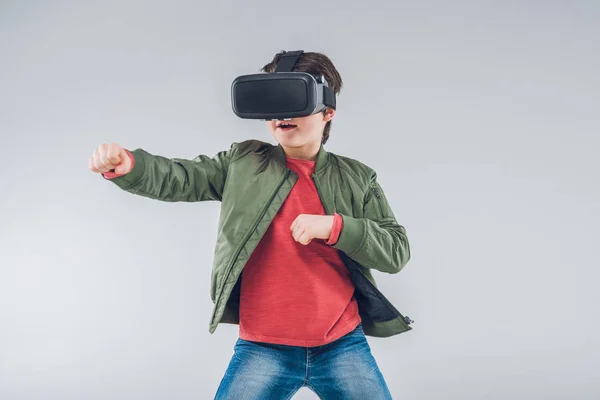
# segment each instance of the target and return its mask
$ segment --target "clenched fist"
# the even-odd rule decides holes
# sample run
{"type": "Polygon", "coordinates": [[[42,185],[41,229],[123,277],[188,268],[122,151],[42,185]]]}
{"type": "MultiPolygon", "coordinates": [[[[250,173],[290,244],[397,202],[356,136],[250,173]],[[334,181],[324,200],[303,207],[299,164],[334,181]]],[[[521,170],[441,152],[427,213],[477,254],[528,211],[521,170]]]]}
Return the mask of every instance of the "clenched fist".
{"type": "Polygon", "coordinates": [[[109,144],[102,144],[95,149],[89,161],[89,167],[91,171],[98,173],[105,173],[114,170],[115,173],[119,175],[129,173],[132,169],[132,162],[125,149],[115,143],[109,144]]]}
{"type": "Polygon", "coordinates": [[[308,245],[313,239],[329,239],[332,231],[332,227],[334,220],[334,216],[299,214],[290,227],[294,239],[298,242],[304,245],[308,245]]]}

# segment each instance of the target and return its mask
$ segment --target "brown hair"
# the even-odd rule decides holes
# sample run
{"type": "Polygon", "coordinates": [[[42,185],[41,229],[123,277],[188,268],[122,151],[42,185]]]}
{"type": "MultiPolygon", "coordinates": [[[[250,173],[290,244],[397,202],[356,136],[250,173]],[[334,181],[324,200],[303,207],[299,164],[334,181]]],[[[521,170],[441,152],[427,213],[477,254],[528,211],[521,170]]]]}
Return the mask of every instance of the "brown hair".
{"type": "MultiPolygon", "coordinates": [[[[303,52],[294,67],[293,72],[304,72],[319,75],[324,75],[329,87],[333,90],[336,95],[340,93],[343,83],[342,78],[329,57],[322,53],[310,52],[303,52]]],[[[262,69],[263,72],[272,73],[275,69],[281,57],[282,53],[277,53],[270,63],[266,64],[262,69]]],[[[323,133],[322,142],[324,145],[329,138],[332,120],[326,123],[323,133]]]]}

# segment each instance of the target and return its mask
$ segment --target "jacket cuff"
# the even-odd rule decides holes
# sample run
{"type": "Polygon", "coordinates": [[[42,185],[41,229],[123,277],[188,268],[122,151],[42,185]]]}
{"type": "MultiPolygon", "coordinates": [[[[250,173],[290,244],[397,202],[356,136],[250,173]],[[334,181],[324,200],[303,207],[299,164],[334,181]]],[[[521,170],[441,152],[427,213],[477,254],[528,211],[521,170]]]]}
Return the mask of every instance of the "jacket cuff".
{"type": "Polygon", "coordinates": [[[132,186],[140,180],[144,174],[145,170],[145,162],[141,149],[137,149],[132,151],[126,150],[127,153],[132,161],[133,165],[132,170],[128,173],[119,175],[113,172],[102,173],[102,175],[105,179],[115,183],[118,186],[124,189],[132,186]]]}
{"type": "Polygon", "coordinates": [[[334,219],[332,229],[330,236],[330,237],[326,243],[328,245],[333,245],[338,241],[339,237],[340,234],[343,227],[343,220],[340,214],[336,213],[334,213],[334,219]]]}
{"type": "Polygon", "coordinates": [[[360,218],[356,218],[344,215],[341,215],[343,219],[343,230],[341,230],[338,240],[333,246],[335,248],[344,252],[349,256],[351,256],[363,247],[366,236],[366,225],[364,220],[360,218]]]}

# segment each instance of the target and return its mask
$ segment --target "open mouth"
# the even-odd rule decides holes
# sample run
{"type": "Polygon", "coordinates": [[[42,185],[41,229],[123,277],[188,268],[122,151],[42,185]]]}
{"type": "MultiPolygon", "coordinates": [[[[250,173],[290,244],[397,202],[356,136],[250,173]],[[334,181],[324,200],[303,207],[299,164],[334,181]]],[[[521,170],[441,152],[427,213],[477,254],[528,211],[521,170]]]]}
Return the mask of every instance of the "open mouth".
{"type": "Polygon", "coordinates": [[[277,126],[277,128],[282,130],[284,131],[288,131],[293,129],[296,128],[296,125],[289,123],[279,123],[278,121],[277,126]]]}

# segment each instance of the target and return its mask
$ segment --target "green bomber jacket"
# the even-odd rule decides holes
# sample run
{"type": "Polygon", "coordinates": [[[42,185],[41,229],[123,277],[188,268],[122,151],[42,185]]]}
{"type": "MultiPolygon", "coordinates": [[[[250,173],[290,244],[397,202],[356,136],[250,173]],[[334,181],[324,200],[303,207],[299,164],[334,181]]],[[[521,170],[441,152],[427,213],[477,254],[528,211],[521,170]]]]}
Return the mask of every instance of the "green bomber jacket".
{"type": "MultiPolygon", "coordinates": [[[[239,293],[242,270],[299,177],[287,167],[283,147],[258,140],[248,140],[233,143],[229,149],[221,151],[213,156],[199,155],[192,159],[170,158],[152,154],[140,148],[131,151],[135,159],[134,168],[127,174],[109,179],[118,187],[130,193],[166,202],[186,202],[217,201],[221,202],[217,236],[212,268],[210,293],[213,307],[209,323],[209,332],[213,334],[220,323],[239,324],[239,293]]],[[[327,215],[340,214],[343,219],[343,227],[338,240],[334,245],[349,271],[353,283],[365,334],[374,337],[389,337],[412,329],[410,318],[401,314],[380,291],[372,274],[374,270],[389,274],[395,274],[402,270],[411,257],[406,231],[397,221],[374,170],[361,162],[326,151],[321,144],[312,177],[327,215]]]]}

